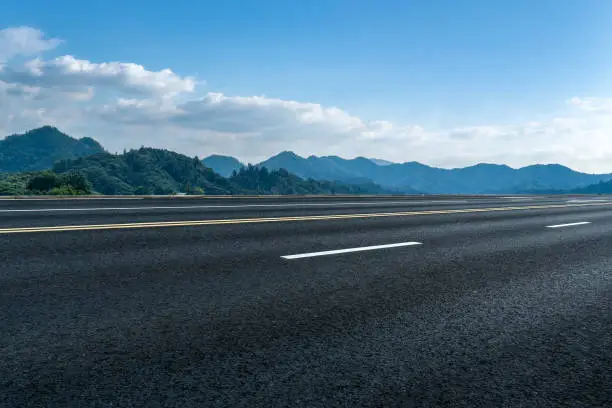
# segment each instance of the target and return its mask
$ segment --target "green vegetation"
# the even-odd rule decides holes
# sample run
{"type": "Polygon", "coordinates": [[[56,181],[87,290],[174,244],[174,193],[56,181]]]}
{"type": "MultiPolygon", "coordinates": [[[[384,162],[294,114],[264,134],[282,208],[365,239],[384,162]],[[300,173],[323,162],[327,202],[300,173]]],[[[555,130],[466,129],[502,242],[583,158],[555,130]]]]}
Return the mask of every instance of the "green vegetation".
{"type": "Polygon", "coordinates": [[[431,193],[539,193],[554,194],[567,192],[603,194],[612,192],[612,174],[583,174],[559,165],[536,165],[515,169],[503,165],[483,164],[457,169],[434,168],[415,162],[378,164],[373,160],[360,157],[348,160],[333,156],[303,158],[291,152],[283,152],[255,166],[244,167],[233,157],[213,155],[203,161],[166,150],[143,148],[117,155],[108,153],[94,140],[89,138],[75,139],[50,126],[46,126],[0,140],[0,195],[49,194],[85,194],[89,192],[110,195],[164,195],[181,193],[214,195],[257,194],[381,194],[398,193],[415,194],[421,191],[431,193]],[[64,180],[72,173],[78,173],[83,178],[64,180]],[[50,169],[55,176],[39,172],[50,169]]]}
{"type": "Polygon", "coordinates": [[[390,192],[372,183],[365,183],[357,185],[352,185],[326,181],[318,181],[310,179],[306,180],[294,175],[283,169],[269,171],[266,167],[261,168],[253,165],[249,165],[233,172],[229,180],[237,186],[254,194],[302,195],[325,194],[389,194],[390,192]]]}
{"type": "Polygon", "coordinates": [[[19,135],[13,135],[0,142],[0,195],[80,195],[93,193],[108,195],[143,195],[200,194],[213,195],[267,194],[289,195],[294,194],[385,194],[390,192],[367,180],[361,179],[355,183],[305,180],[283,169],[270,171],[266,168],[253,166],[239,167],[239,162],[229,161],[220,156],[210,158],[227,164],[228,177],[223,177],[208,167],[197,157],[191,158],[171,151],[144,147],[119,154],[106,153],[99,144],[92,139],[74,139],[51,127],[44,127],[19,135]]]}
{"type": "Polygon", "coordinates": [[[103,153],[72,160],[63,160],[53,165],[53,171],[59,174],[76,171],[86,176],[93,186],[93,190],[101,194],[114,195],[130,195],[134,194],[143,195],[163,195],[180,193],[195,194],[232,194],[242,192],[227,180],[203,165],[198,158],[192,158],[166,150],[147,148],[141,148],[118,155],[103,153]]]}
{"type": "Polygon", "coordinates": [[[18,173],[14,174],[6,173],[0,173],[0,196],[24,195],[27,194],[27,187],[26,187],[28,180],[36,173],[18,173]]]}
{"type": "Polygon", "coordinates": [[[584,187],[575,189],[571,191],[571,193],[584,194],[612,194],[612,181],[602,182],[604,181],[584,187]]]}
{"type": "Polygon", "coordinates": [[[49,169],[55,161],[62,159],[70,159],[89,155],[105,151],[100,144],[90,138],[75,139],[50,126],[46,126],[25,133],[21,135],[12,135],[0,141],[0,172],[12,172],[39,171],[49,169]]]}
{"type": "Polygon", "coordinates": [[[408,193],[424,192],[436,194],[485,194],[515,193],[528,190],[569,190],[612,179],[612,174],[588,174],[577,172],[557,164],[535,165],[514,169],[504,165],[488,164],[483,163],[468,167],[451,169],[436,168],[416,162],[394,163],[381,166],[371,160],[360,157],[348,160],[335,156],[318,156],[301,157],[292,152],[283,152],[258,164],[271,170],[282,168],[301,177],[322,180],[334,180],[354,184],[355,180],[368,180],[384,187],[408,193]]]}
{"type": "Polygon", "coordinates": [[[5,174],[0,177],[0,195],[84,195],[91,194],[92,190],[91,185],[85,176],[80,173],[72,172],[60,175],[50,171],[37,172],[5,174]]]}
{"type": "Polygon", "coordinates": [[[123,194],[127,195],[172,194],[182,193],[191,194],[268,194],[291,195],[342,194],[384,194],[389,192],[374,184],[349,185],[335,182],[305,180],[282,169],[271,171],[253,166],[244,167],[236,172],[228,179],[222,177],[203,165],[198,158],[191,158],[164,150],[142,148],[119,155],[104,153],[74,160],[64,160],[56,163],[52,171],[5,174],[0,178],[0,195],[48,194],[53,195],[79,195],[95,193],[112,195],[123,194]]]}
{"type": "Polygon", "coordinates": [[[53,167],[53,171],[59,174],[76,171],[86,176],[93,186],[93,190],[102,194],[114,195],[118,194],[161,195],[182,193],[189,194],[225,195],[240,194],[371,194],[388,192],[373,184],[351,185],[302,179],[282,169],[270,172],[265,168],[248,166],[236,171],[228,178],[222,177],[206,166],[197,158],[192,158],[166,150],[142,148],[117,155],[103,153],[73,160],[62,160],[53,167]]]}

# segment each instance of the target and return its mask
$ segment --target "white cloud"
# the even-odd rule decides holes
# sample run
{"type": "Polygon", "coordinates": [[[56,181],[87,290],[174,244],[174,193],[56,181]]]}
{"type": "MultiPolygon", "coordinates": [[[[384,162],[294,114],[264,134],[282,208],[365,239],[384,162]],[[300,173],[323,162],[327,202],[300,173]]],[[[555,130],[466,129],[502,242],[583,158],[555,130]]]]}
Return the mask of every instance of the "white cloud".
{"type": "Polygon", "coordinates": [[[169,119],[177,125],[223,132],[242,133],[295,130],[296,125],[311,127],[323,126],[329,131],[341,133],[365,126],[359,118],[353,117],[335,107],[326,108],[318,104],[289,101],[258,96],[247,97],[235,96],[227,96],[220,93],[209,93],[202,98],[178,105],[174,116],[169,119]]]}
{"type": "Polygon", "coordinates": [[[196,81],[190,77],[182,77],[167,69],[159,71],[149,71],[139,64],[118,62],[96,63],[85,60],[79,60],[70,55],[66,55],[50,60],[33,59],[20,66],[5,66],[0,72],[0,79],[9,82],[44,88],[73,88],[92,87],[109,88],[119,92],[150,96],[172,96],[179,93],[194,92],[196,81]]]}
{"type": "Polygon", "coordinates": [[[31,98],[36,96],[39,91],[39,89],[35,87],[24,86],[19,84],[8,83],[0,80],[0,98],[4,99],[8,97],[25,98],[31,98]]]}
{"type": "Polygon", "coordinates": [[[188,129],[237,134],[258,134],[264,138],[285,140],[297,137],[302,134],[306,137],[313,137],[316,133],[328,138],[333,135],[335,139],[357,137],[367,140],[375,140],[387,137],[399,137],[424,131],[418,126],[398,127],[387,121],[375,121],[368,123],[335,107],[325,107],[319,104],[284,100],[255,96],[251,97],[229,96],[219,93],[209,93],[202,98],[178,104],[157,102],[152,100],[120,99],[114,104],[106,104],[101,113],[105,120],[114,122],[121,121],[126,123],[146,125],[153,123],[162,123],[188,129]]]}
{"type": "Polygon", "coordinates": [[[46,39],[43,32],[37,29],[25,26],[20,27],[8,28],[0,30],[0,63],[8,60],[16,56],[31,56],[57,47],[62,41],[56,38],[46,39]]]}
{"type": "Polygon", "coordinates": [[[594,97],[586,98],[574,97],[569,100],[568,103],[581,109],[585,111],[591,112],[606,113],[612,113],[612,98],[592,98],[594,97]]]}
{"type": "Polygon", "coordinates": [[[453,129],[447,133],[453,139],[467,140],[479,138],[488,138],[497,137],[504,133],[504,129],[496,126],[472,126],[468,127],[461,127],[453,129]]]}
{"type": "MultiPolygon", "coordinates": [[[[481,124],[434,131],[415,124],[400,124],[382,120],[364,120],[337,107],[261,96],[230,96],[216,92],[197,95],[197,79],[182,76],[170,70],[153,71],[135,63],[115,62],[97,63],[68,55],[48,60],[36,58],[24,63],[9,62],[0,66],[0,134],[7,134],[46,124],[53,124],[76,136],[93,136],[112,151],[144,145],[172,149],[189,155],[232,154],[246,161],[256,162],[285,149],[301,154],[377,157],[398,162],[415,160],[444,167],[458,167],[482,162],[503,163],[516,167],[537,162],[558,162],[583,171],[612,172],[612,99],[576,97],[568,100],[567,111],[555,117],[511,125],[481,124]]],[[[46,40],[40,31],[26,28],[0,30],[0,59],[43,52],[57,45],[59,40],[46,40]]]]}

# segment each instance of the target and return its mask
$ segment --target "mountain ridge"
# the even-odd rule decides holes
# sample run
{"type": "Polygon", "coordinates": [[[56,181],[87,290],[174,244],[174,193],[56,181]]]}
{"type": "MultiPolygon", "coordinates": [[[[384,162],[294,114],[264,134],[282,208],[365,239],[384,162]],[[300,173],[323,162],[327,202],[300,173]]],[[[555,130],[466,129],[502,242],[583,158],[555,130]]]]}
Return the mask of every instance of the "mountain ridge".
{"type": "Polygon", "coordinates": [[[91,183],[94,190],[104,194],[137,194],[141,195],[160,194],[164,195],[181,193],[190,194],[225,195],[256,194],[279,194],[283,195],[306,194],[388,194],[388,191],[372,183],[368,184],[350,185],[327,181],[305,180],[285,170],[270,170],[250,165],[242,167],[227,178],[220,175],[204,165],[198,158],[190,158],[184,155],[164,149],[141,148],[137,150],[131,150],[119,155],[103,153],[76,159],[60,161],[54,165],[53,171],[61,175],[74,172],[84,174],[91,183]]]}
{"type": "Polygon", "coordinates": [[[410,188],[428,193],[443,194],[451,194],[462,193],[467,194],[510,193],[531,188],[536,185],[545,190],[568,190],[583,187],[612,179],[612,174],[591,174],[579,172],[558,163],[536,164],[515,168],[504,164],[480,163],[465,167],[448,169],[430,166],[416,161],[380,165],[371,159],[362,158],[344,159],[337,156],[311,156],[304,158],[292,152],[284,151],[257,164],[271,169],[284,168],[302,177],[342,181],[357,178],[369,180],[384,187],[401,190],[410,188]]]}
{"type": "Polygon", "coordinates": [[[13,134],[8,136],[0,141],[0,172],[12,172],[37,171],[50,168],[56,160],[81,157],[106,151],[95,139],[87,137],[76,139],[51,126],[44,126],[40,128],[33,129],[22,134],[13,134]]]}
{"type": "Polygon", "coordinates": [[[234,171],[238,171],[245,166],[242,162],[231,156],[214,154],[206,157],[207,158],[202,159],[202,163],[209,168],[213,168],[216,172],[224,177],[230,177],[234,171]]]}
{"type": "MultiPolygon", "coordinates": [[[[515,168],[504,164],[480,163],[465,167],[448,169],[435,167],[414,161],[396,163],[362,157],[346,159],[336,155],[302,157],[291,151],[285,150],[253,166],[268,173],[284,169],[289,175],[274,173],[274,177],[261,175],[269,181],[273,179],[306,191],[330,191],[335,190],[376,192],[450,194],[493,194],[546,191],[597,191],[609,188],[600,184],[612,181],[612,174],[591,174],[578,172],[558,163],[536,164],[515,168]],[[294,175],[312,184],[307,186],[296,180],[289,180],[294,175]],[[322,181],[332,182],[329,186],[322,181]]],[[[0,172],[33,172],[51,168],[60,161],[77,160],[92,156],[108,158],[121,156],[108,154],[99,143],[91,138],[76,139],[51,126],[46,126],[20,134],[11,135],[0,141],[0,172]]],[[[200,175],[194,175],[202,187],[214,192],[218,188],[229,193],[233,193],[220,179],[230,179],[246,167],[241,161],[231,156],[213,154],[202,160],[195,158],[201,165],[219,177],[217,187],[205,184],[202,174],[207,172],[202,169],[200,175]]],[[[150,188],[157,191],[178,191],[180,182],[167,179],[162,184],[150,188]]],[[[164,149],[153,149],[181,156],[173,159],[175,165],[191,158],[164,149]]],[[[157,169],[153,172],[158,175],[163,173],[154,162],[145,160],[142,168],[157,169]]],[[[118,190],[131,191],[129,187],[123,186],[118,190]]],[[[124,162],[116,162],[117,167],[126,166],[124,162]]],[[[271,191],[277,187],[269,185],[271,191]]],[[[285,191],[294,191],[288,187],[285,191]]],[[[249,177],[254,177],[252,170],[249,177]]],[[[132,190],[140,186],[133,186],[132,190]]]]}
{"type": "Polygon", "coordinates": [[[272,194],[288,195],[299,194],[389,194],[395,192],[383,188],[367,180],[352,184],[327,181],[305,180],[285,170],[270,170],[253,166],[246,166],[230,157],[217,155],[209,158],[227,166],[228,177],[224,177],[205,165],[198,157],[190,157],[164,149],[146,148],[134,149],[118,154],[107,153],[98,142],[90,138],[75,139],[50,126],[46,126],[18,135],[12,135],[4,139],[0,156],[11,171],[0,171],[0,195],[34,195],[45,194],[84,195],[95,193],[110,195],[205,194],[209,195],[272,194]],[[15,146],[23,148],[19,152],[15,150],[15,146]]]}

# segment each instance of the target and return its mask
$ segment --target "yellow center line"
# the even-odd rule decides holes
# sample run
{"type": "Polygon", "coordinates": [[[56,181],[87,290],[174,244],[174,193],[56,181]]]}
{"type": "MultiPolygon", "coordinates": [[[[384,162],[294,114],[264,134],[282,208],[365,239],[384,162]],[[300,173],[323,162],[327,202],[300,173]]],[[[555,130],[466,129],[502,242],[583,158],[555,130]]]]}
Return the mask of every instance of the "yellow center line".
{"type": "Polygon", "coordinates": [[[510,211],[520,211],[542,209],[549,209],[575,207],[604,206],[612,205],[612,202],[599,203],[561,204],[502,207],[432,210],[401,212],[367,213],[296,216],[261,218],[221,219],[186,221],[169,221],[88,225],[72,225],[37,227],[20,227],[0,229],[0,234],[5,234],[35,232],[87,231],[94,230],[171,227],[176,226],[197,226],[243,224],[252,223],[286,222],[299,221],[334,220],[385,217],[412,216],[467,213],[510,211]]]}

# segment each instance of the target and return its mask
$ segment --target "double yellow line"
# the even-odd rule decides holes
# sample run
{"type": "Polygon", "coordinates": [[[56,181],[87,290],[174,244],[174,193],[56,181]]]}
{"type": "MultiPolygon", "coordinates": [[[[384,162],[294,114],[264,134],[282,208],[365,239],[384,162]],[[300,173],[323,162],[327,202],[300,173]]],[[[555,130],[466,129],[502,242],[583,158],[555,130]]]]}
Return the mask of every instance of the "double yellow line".
{"type": "Polygon", "coordinates": [[[329,220],[338,220],[368,218],[387,217],[413,216],[445,214],[511,211],[518,211],[575,207],[602,206],[610,206],[612,202],[599,203],[562,204],[503,207],[434,210],[399,212],[369,213],[301,216],[287,217],[255,218],[202,220],[190,221],[170,221],[111,224],[85,225],[71,225],[40,227],[21,227],[0,229],[0,234],[47,232],[82,231],[145,228],[179,227],[192,226],[224,225],[258,223],[329,220]]]}

